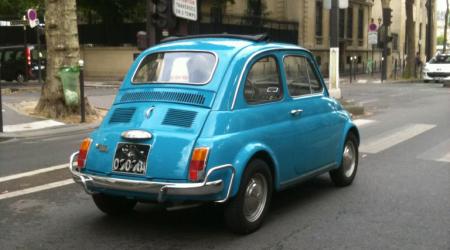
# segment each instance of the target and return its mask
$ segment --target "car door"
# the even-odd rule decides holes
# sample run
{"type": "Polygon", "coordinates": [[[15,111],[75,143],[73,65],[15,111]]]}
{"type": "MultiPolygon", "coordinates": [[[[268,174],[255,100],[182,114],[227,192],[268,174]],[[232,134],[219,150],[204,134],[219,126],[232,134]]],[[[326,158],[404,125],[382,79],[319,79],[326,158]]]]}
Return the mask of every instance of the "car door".
{"type": "Polygon", "coordinates": [[[298,130],[291,139],[291,154],[296,155],[295,164],[296,173],[300,175],[321,168],[331,167],[335,163],[340,133],[340,129],[343,125],[335,111],[335,107],[334,103],[325,93],[324,87],[313,60],[309,54],[305,52],[291,53],[285,54],[283,58],[283,70],[287,93],[287,100],[286,102],[289,107],[292,121],[292,129],[298,130]]]}

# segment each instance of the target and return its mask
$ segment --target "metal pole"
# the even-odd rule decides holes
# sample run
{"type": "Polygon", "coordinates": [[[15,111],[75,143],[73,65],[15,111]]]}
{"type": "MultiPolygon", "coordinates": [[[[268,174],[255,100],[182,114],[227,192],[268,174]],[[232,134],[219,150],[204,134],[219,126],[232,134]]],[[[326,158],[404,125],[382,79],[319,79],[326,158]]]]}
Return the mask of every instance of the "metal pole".
{"type": "Polygon", "coordinates": [[[37,44],[38,60],[38,82],[40,86],[42,83],[42,79],[41,62],[41,49],[40,32],[40,25],[39,25],[37,26],[36,27],[37,44]]]}
{"type": "Polygon", "coordinates": [[[332,0],[332,6],[330,14],[331,15],[330,17],[332,26],[330,28],[330,47],[335,48],[339,47],[339,43],[338,39],[339,33],[339,13],[338,0],[332,0]]]}
{"type": "Polygon", "coordinates": [[[146,25],[147,39],[147,43],[148,47],[150,47],[156,44],[156,33],[155,26],[152,22],[152,15],[154,12],[155,5],[154,4],[152,0],[147,0],[146,13],[146,25]]]}
{"type": "Polygon", "coordinates": [[[1,61],[0,63],[0,133],[3,133],[3,117],[2,100],[2,94],[1,89],[2,91],[1,81],[2,77],[1,76],[1,61]]]}
{"type": "MultiPolygon", "coordinates": [[[[24,48],[23,52],[26,59],[27,42],[27,33],[26,35],[27,30],[27,26],[25,23],[23,26],[23,34],[24,48]]],[[[26,81],[28,80],[27,67],[28,67],[27,60],[24,60],[24,80],[26,81]]],[[[23,18],[24,22],[26,19],[25,15],[23,18]]]]}
{"type": "Polygon", "coordinates": [[[81,60],[79,62],[80,73],[79,77],[80,91],[80,109],[81,119],[81,123],[84,123],[85,121],[85,107],[84,88],[84,75],[83,70],[84,66],[84,62],[85,61],[81,60]]]}

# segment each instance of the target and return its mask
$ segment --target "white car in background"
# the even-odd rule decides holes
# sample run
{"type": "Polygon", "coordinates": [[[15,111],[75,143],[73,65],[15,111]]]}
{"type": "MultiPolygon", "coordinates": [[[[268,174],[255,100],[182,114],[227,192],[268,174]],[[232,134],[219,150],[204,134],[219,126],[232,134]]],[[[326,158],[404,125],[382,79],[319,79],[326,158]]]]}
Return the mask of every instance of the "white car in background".
{"type": "Polygon", "coordinates": [[[437,81],[450,81],[450,54],[439,54],[434,57],[428,62],[425,65],[422,73],[424,82],[437,81]]]}

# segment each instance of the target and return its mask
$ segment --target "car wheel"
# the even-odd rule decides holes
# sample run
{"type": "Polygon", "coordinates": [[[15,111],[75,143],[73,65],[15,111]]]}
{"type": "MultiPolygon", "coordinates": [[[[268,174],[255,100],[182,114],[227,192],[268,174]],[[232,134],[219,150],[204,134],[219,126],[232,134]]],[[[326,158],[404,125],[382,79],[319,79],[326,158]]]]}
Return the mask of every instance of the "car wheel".
{"type": "Polygon", "coordinates": [[[424,83],[429,83],[429,80],[424,80],[424,83]]]}
{"type": "Polygon", "coordinates": [[[357,171],[359,154],[357,140],[354,134],[350,133],[347,137],[344,147],[342,161],[340,167],[337,169],[330,171],[330,176],[334,184],[341,187],[351,185],[355,177],[357,171]]]}
{"type": "Polygon", "coordinates": [[[227,225],[233,232],[241,234],[247,234],[256,231],[261,226],[270,203],[273,188],[272,181],[272,176],[267,163],[260,159],[253,159],[248,165],[242,177],[238,193],[225,207],[225,221],[227,225]]]}
{"type": "Polygon", "coordinates": [[[25,81],[25,76],[21,73],[17,73],[16,77],[16,81],[20,84],[23,84],[25,81]]]}
{"type": "Polygon", "coordinates": [[[122,197],[116,196],[112,196],[100,193],[96,194],[93,194],[92,197],[97,207],[103,212],[109,215],[118,215],[126,213],[132,211],[135,206],[137,202],[136,200],[133,200],[122,197]]]}

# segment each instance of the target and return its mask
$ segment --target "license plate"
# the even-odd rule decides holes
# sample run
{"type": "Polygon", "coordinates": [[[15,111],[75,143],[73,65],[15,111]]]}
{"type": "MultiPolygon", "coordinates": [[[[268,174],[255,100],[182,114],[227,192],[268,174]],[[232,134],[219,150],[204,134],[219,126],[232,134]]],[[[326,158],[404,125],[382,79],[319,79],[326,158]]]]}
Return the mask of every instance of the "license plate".
{"type": "Polygon", "coordinates": [[[112,168],[113,172],[125,173],[134,174],[145,175],[147,167],[147,157],[150,149],[150,145],[141,144],[123,143],[119,143],[117,146],[113,162],[112,168]]]}

